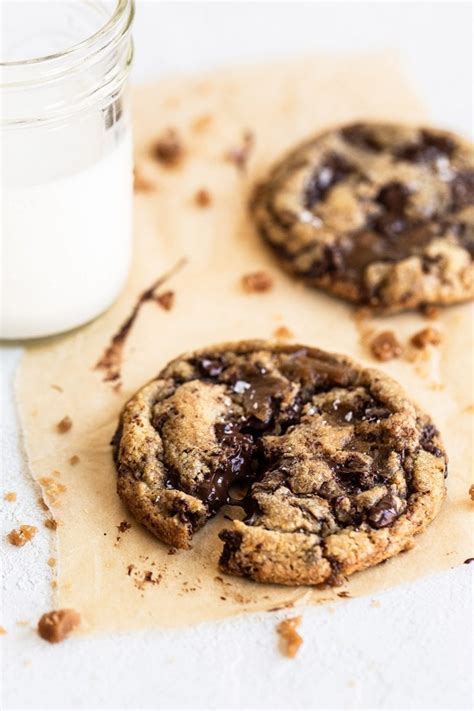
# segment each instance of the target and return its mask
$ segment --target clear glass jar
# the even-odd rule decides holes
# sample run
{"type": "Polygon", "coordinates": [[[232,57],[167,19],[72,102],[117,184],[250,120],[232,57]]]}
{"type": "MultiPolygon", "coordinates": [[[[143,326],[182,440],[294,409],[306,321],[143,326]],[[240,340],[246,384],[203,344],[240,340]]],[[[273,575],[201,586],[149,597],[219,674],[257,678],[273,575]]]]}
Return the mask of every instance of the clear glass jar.
{"type": "Polygon", "coordinates": [[[0,336],[9,339],[45,336],[67,330],[89,321],[110,306],[122,288],[129,269],[132,241],[132,148],[129,104],[126,85],[132,58],[131,25],[134,11],[133,0],[116,0],[112,3],[93,0],[67,0],[40,2],[7,1],[3,5],[3,54],[0,69],[1,114],[2,210],[0,336]]]}

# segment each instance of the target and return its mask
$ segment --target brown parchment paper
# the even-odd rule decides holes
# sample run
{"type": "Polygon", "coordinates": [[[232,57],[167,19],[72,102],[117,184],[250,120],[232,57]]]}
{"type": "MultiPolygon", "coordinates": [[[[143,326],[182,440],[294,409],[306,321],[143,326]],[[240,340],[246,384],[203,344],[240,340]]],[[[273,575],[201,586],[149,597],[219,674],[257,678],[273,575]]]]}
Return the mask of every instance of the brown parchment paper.
{"type": "MultiPolygon", "coordinates": [[[[72,333],[29,346],[23,359],[17,384],[19,406],[29,464],[35,480],[43,480],[44,495],[54,515],[64,523],[57,529],[59,566],[55,605],[80,610],[85,628],[114,630],[150,626],[176,626],[252,611],[269,609],[296,601],[315,602],[334,598],[337,592],[261,585],[221,575],[216,567],[221,545],[217,538],[224,511],[197,535],[192,550],[173,554],[131,518],[115,494],[115,475],[109,444],[121,405],[140,386],[153,377],[168,360],[185,350],[234,339],[271,336],[276,327],[286,325],[297,341],[348,354],[374,365],[361,340],[351,306],[303,287],[282,273],[251,227],[246,208],[250,186],[283,151],[301,139],[328,125],[360,117],[417,120],[423,115],[419,103],[401,75],[395,57],[386,53],[368,57],[319,57],[264,67],[231,69],[206,77],[178,78],[134,91],[136,161],[140,174],[155,184],[156,190],[136,193],[134,262],[128,285],[116,304],[102,318],[72,333]],[[94,366],[143,291],[185,256],[187,263],[158,290],[174,290],[175,304],[168,312],[152,301],[144,303],[125,343],[121,389],[117,391],[94,366]],[[169,125],[179,129],[186,151],[179,167],[160,167],[150,156],[150,145],[169,125]],[[264,294],[244,294],[240,284],[242,274],[262,268],[274,277],[274,290],[264,294]],[[255,137],[245,173],[225,157],[229,150],[241,146],[244,132],[250,130],[255,137]],[[208,190],[213,203],[206,208],[196,206],[193,195],[202,187],[208,190]],[[66,415],[74,421],[70,431],[59,435],[54,425],[66,415]],[[131,529],[119,534],[117,527],[123,521],[131,522],[131,529]],[[81,460],[73,466],[69,461],[74,454],[81,460]],[[66,490],[57,492],[58,481],[66,490]]],[[[435,324],[444,334],[443,344],[425,361],[415,364],[402,359],[383,365],[434,418],[442,432],[451,458],[447,500],[440,515],[413,550],[371,570],[355,575],[343,589],[354,595],[365,594],[459,564],[474,554],[468,493],[472,455],[472,313],[470,305],[445,310],[435,324]]],[[[419,315],[411,314],[374,322],[377,329],[390,324],[402,340],[429,323],[419,315]]]]}

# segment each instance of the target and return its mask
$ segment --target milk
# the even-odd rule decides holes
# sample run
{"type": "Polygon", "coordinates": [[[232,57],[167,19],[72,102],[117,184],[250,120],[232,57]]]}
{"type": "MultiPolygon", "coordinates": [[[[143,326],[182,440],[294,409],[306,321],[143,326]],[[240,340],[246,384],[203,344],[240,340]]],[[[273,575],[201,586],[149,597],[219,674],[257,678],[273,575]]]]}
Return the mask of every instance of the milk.
{"type": "MultiPolygon", "coordinates": [[[[30,152],[30,168],[22,161],[22,175],[2,186],[2,224],[0,336],[9,339],[39,337],[67,330],[83,324],[108,308],[118,295],[127,276],[131,254],[132,165],[130,129],[126,129],[104,155],[92,162],[81,150],[77,151],[77,169],[64,175],[50,171],[52,178],[38,182],[34,174],[48,175],[47,158],[38,165],[30,152]]],[[[61,148],[56,144],[55,153],[61,148]]],[[[41,153],[45,156],[43,144],[41,153]]]]}

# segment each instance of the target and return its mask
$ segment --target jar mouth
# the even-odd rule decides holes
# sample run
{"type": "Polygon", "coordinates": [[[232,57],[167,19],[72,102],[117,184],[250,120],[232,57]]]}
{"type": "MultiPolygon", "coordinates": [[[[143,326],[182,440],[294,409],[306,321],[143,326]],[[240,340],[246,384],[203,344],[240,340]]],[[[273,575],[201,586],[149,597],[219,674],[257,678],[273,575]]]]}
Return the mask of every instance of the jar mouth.
{"type": "Polygon", "coordinates": [[[5,70],[24,67],[35,67],[41,64],[42,65],[66,58],[73,59],[74,55],[83,55],[84,52],[100,43],[102,39],[113,33],[114,27],[118,26],[123,17],[123,23],[119,31],[120,35],[127,33],[130,28],[134,17],[135,7],[134,0],[116,0],[115,8],[105,23],[96,31],[85,39],[63,50],[53,53],[41,56],[20,60],[4,61],[0,61],[0,68],[5,70]]]}

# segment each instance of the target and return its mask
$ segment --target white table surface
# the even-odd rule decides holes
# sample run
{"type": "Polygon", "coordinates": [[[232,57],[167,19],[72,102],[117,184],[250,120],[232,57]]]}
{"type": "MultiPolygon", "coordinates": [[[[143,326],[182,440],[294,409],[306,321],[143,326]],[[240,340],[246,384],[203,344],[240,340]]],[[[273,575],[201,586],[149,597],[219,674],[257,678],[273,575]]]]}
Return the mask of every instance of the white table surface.
{"type": "MultiPolygon", "coordinates": [[[[50,554],[48,537],[40,535],[21,550],[5,544],[5,535],[14,525],[26,521],[43,527],[36,503],[37,493],[25,470],[12,395],[13,377],[21,352],[17,346],[2,347],[2,379],[3,491],[16,490],[18,503],[1,504],[3,590],[1,623],[9,632],[2,639],[2,696],[4,709],[152,709],[182,708],[285,709],[469,709],[472,704],[472,564],[376,595],[376,606],[370,598],[343,600],[334,605],[303,609],[302,634],[305,641],[296,660],[282,658],[277,649],[275,622],[283,613],[263,613],[177,631],[157,631],[75,639],[54,647],[39,639],[31,627],[16,624],[27,619],[33,626],[42,612],[50,608],[46,561],[50,554]]],[[[265,59],[307,52],[399,48],[413,82],[426,101],[436,122],[468,133],[472,124],[472,10],[468,2],[391,2],[251,3],[151,2],[139,0],[135,26],[136,55],[134,81],[148,81],[171,72],[203,69],[224,63],[265,59]]]]}

